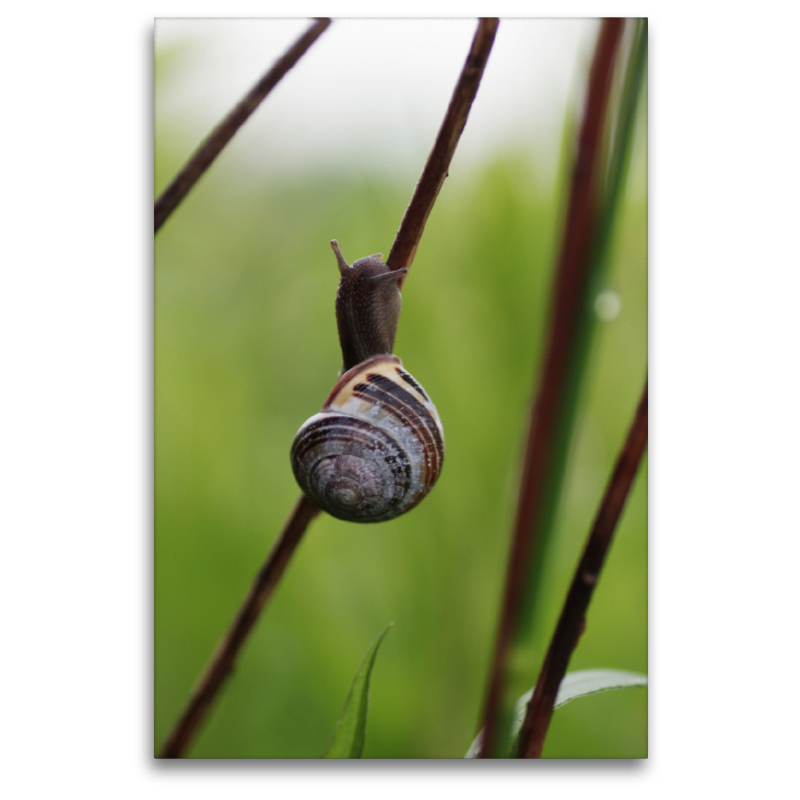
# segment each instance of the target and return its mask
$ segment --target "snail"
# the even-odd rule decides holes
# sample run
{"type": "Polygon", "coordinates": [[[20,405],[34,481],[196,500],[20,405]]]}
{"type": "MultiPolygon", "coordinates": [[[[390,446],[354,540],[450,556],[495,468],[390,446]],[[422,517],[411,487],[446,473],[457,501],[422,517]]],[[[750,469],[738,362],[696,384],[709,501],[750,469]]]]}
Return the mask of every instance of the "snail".
{"type": "Polygon", "coordinates": [[[344,369],[320,411],[301,426],[292,445],[291,460],[295,478],[306,495],[327,512],[340,519],[357,522],[377,522],[392,519],[416,506],[432,488],[440,473],[444,456],[444,436],[438,413],[422,386],[404,369],[401,359],[391,354],[402,304],[398,283],[408,269],[389,270],[380,253],[357,260],[349,267],[339,250],[337,240],[331,241],[341,276],[336,299],[336,313],[344,369]]]}

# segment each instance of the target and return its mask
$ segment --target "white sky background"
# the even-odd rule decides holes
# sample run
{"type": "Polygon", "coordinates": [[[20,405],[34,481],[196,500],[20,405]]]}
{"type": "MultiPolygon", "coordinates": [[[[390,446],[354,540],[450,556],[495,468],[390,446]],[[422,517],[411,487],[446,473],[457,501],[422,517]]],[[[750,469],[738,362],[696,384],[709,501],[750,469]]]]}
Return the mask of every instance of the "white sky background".
{"type": "MultiPolygon", "coordinates": [[[[266,174],[345,162],[353,169],[420,170],[429,152],[476,31],[475,20],[382,20],[336,19],[244,125],[231,144],[230,157],[236,166],[266,174]]],[[[543,178],[554,174],[567,104],[576,102],[589,62],[598,26],[597,20],[517,20],[502,20],[477,97],[454,160],[454,168],[469,169],[483,163],[495,150],[509,146],[538,153],[543,178]]],[[[179,119],[192,149],[310,24],[307,19],[159,19],[156,23],[155,53],[182,46],[180,59],[156,88],[156,133],[169,119],[179,119]]]]}

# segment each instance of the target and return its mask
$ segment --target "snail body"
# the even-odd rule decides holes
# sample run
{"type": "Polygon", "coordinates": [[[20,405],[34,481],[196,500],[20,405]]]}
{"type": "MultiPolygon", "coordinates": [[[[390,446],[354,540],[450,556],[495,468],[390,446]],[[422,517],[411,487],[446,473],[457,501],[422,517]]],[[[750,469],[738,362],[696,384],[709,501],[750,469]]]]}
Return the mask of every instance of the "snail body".
{"type": "Polygon", "coordinates": [[[342,275],[336,300],[336,313],[343,358],[343,372],[319,413],[307,420],[296,435],[291,452],[292,469],[301,488],[321,508],[339,519],[358,522],[377,522],[392,519],[416,506],[429,492],[438,478],[444,458],[444,436],[438,413],[422,386],[404,369],[400,358],[391,354],[399,317],[401,299],[398,284],[406,269],[391,271],[376,254],[347,265],[335,240],[331,242],[342,275]]]}
{"type": "Polygon", "coordinates": [[[392,271],[382,260],[380,253],[360,259],[348,266],[339,250],[337,241],[333,239],[332,244],[341,276],[336,298],[336,317],[343,358],[343,372],[376,354],[390,354],[393,348],[402,302],[402,298],[398,286],[399,280],[408,272],[406,268],[392,271]]]}

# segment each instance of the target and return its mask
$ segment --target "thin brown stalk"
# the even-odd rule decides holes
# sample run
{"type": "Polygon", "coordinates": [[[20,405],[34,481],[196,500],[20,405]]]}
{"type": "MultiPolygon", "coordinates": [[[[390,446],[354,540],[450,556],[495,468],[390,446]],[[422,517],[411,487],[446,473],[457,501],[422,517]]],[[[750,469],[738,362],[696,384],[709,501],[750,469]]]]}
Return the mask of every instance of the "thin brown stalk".
{"type": "Polygon", "coordinates": [[[553,459],[553,447],[558,426],[559,412],[565,396],[568,375],[580,322],[581,306],[589,274],[592,240],[597,220],[601,140],[614,63],[624,24],[623,19],[605,19],[601,28],[590,73],[587,96],[574,163],[569,200],[555,279],[553,308],[538,394],[532,406],[519,492],[519,497],[500,622],[489,680],[484,716],[484,741],[479,757],[491,757],[494,751],[498,719],[509,654],[518,627],[523,590],[532,555],[537,546],[544,503],[544,489],[553,459]]]}
{"type": "Polygon", "coordinates": [[[257,576],[248,594],[239,609],[228,631],[220,642],[207,668],[194,689],[184,712],[159,754],[159,758],[178,758],[182,756],[208,712],[225,679],[231,670],[239,652],[265,604],[276,586],[308,525],[320,510],[305,495],[301,495],[257,576]]]}
{"type": "Polygon", "coordinates": [[[624,445],[620,453],[575,574],[546,656],[520,732],[518,754],[524,758],[539,758],[550,722],[559,686],[564,676],[571,657],[585,626],[585,616],[615,531],[645,450],[648,433],[648,394],[646,381],[643,393],[624,445]]]}
{"type": "Polygon", "coordinates": [[[155,203],[154,216],[154,230],[156,233],[232,138],[237,131],[281,79],[299,60],[328,26],[332,21],[327,18],[320,18],[300,37],[204,140],[192,156],[155,203]]]}
{"type": "Polygon", "coordinates": [[[427,220],[446,177],[461,134],[464,128],[473,102],[476,96],[494,40],[499,22],[497,18],[481,18],[466,62],[456,85],[447,111],[433,147],[400,225],[386,263],[393,270],[411,266],[427,220]]]}
{"type": "MultiPolygon", "coordinates": [[[[228,631],[219,644],[205,672],[198,682],[180,719],[159,753],[160,758],[177,758],[182,756],[206,715],[234,664],[238,653],[281,576],[310,521],[319,513],[319,509],[305,496],[301,496],[228,631]]],[[[482,19],[435,144],[402,222],[387,262],[396,269],[412,261],[428,216],[443,182],[473,101],[494,39],[498,23],[497,19],[482,19]]],[[[329,20],[319,29],[314,38],[327,26],[329,20]]],[[[312,37],[305,49],[314,41],[312,37]]]]}

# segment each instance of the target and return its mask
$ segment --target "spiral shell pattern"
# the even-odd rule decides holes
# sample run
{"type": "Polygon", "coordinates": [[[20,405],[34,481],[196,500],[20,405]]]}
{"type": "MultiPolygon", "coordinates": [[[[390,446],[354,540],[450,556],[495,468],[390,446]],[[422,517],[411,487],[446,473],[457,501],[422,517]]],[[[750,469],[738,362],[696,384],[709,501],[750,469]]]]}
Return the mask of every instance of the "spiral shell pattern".
{"type": "Polygon", "coordinates": [[[366,360],[342,375],[330,394],[320,413],[310,418],[299,430],[292,445],[291,458],[294,474],[303,491],[322,508],[337,518],[358,522],[377,522],[391,519],[413,508],[431,489],[439,476],[444,456],[443,430],[436,410],[422,387],[404,369],[400,359],[391,355],[379,355],[366,360]]]}

